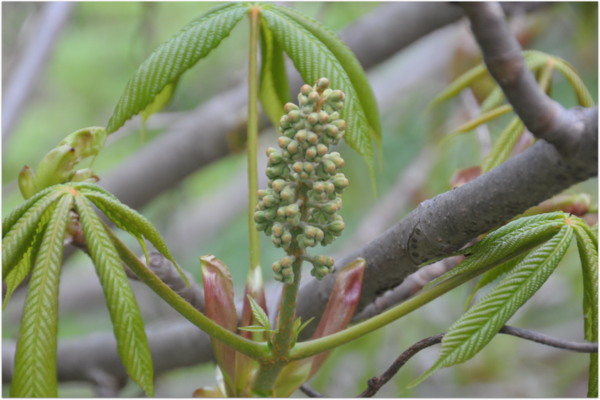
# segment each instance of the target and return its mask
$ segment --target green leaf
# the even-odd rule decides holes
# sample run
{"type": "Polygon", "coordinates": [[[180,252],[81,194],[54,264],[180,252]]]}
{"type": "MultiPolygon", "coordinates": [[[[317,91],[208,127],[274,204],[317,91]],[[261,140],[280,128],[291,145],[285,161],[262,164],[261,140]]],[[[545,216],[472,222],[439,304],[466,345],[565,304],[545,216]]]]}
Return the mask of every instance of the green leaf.
{"type": "Polygon", "coordinates": [[[360,64],[344,43],[332,32],[316,21],[287,8],[271,4],[264,6],[263,17],[277,41],[292,60],[305,82],[312,83],[325,76],[331,81],[331,86],[341,90],[347,95],[342,116],[347,122],[347,128],[344,137],[347,143],[365,159],[374,179],[374,169],[372,140],[379,144],[381,140],[381,130],[377,105],[368,80],[360,64]]]}
{"type": "Polygon", "coordinates": [[[497,230],[504,232],[504,235],[497,235],[495,231],[470,248],[466,250],[470,255],[456,267],[426,285],[427,288],[435,286],[457,275],[475,271],[486,270],[501,264],[522,253],[531,249],[547,240],[558,232],[564,225],[564,220],[545,220],[541,218],[535,220],[528,220],[532,217],[526,217],[529,223],[523,224],[523,221],[517,220],[509,224],[508,228],[519,227],[516,229],[508,229],[506,226],[497,230]]]}
{"type": "Polygon", "coordinates": [[[482,166],[482,173],[485,173],[500,165],[508,159],[517,141],[524,129],[524,125],[519,118],[515,117],[501,134],[494,144],[490,152],[483,161],[482,166]]]}
{"type": "Polygon", "coordinates": [[[6,234],[10,231],[17,222],[32,206],[50,193],[57,189],[55,188],[46,188],[25,201],[18,206],[7,216],[3,218],[2,225],[2,237],[4,238],[6,234]]]}
{"type": "Polygon", "coordinates": [[[438,369],[465,362],[471,358],[487,345],[501,328],[520,307],[539,290],[557,266],[569,247],[573,233],[572,226],[566,225],[555,236],[542,246],[530,254],[503,279],[490,293],[485,296],[451,326],[442,341],[442,345],[438,359],[432,367],[414,382],[411,386],[417,385],[438,369]]]}
{"type": "Polygon", "coordinates": [[[465,312],[469,308],[471,304],[474,297],[480,289],[495,281],[509,272],[525,258],[526,254],[522,254],[484,273],[478,281],[473,289],[471,294],[467,300],[465,306],[465,312]]]}
{"type": "Polygon", "coordinates": [[[264,21],[261,24],[261,63],[260,82],[259,97],[265,111],[271,120],[274,126],[278,126],[280,118],[283,112],[283,107],[290,99],[290,91],[287,79],[284,56],[283,51],[264,21]]]}
{"type": "Polygon", "coordinates": [[[492,90],[484,100],[481,104],[480,109],[481,114],[485,113],[501,105],[504,100],[504,94],[502,90],[499,86],[495,86],[492,90]]]}
{"type": "Polygon", "coordinates": [[[465,89],[471,85],[477,80],[481,78],[487,74],[487,70],[484,64],[480,64],[465,72],[453,81],[450,85],[434,98],[429,107],[433,107],[444,101],[448,100],[458,95],[465,89]]]}
{"type": "Polygon", "coordinates": [[[251,296],[247,296],[248,300],[250,304],[253,316],[256,322],[257,322],[268,330],[272,329],[271,328],[270,322],[266,313],[251,296]]]}
{"type": "MultiPolygon", "coordinates": [[[[584,336],[587,341],[592,342],[598,342],[598,242],[594,235],[592,234],[582,226],[585,222],[578,218],[572,217],[580,222],[573,225],[576,236],[583,274],[584,297],[583,302],[584,328],[584,336]]],[[[598,397],[598,354],[593,352],[590,356],[588,396],[594,398],[598,397]]]]}
{"type": "MultiPolygon", "coordinates": [[[[30,207],[25,210],[5,234],[2,241],[2,272],[3,276],[7,276],[17,263],[23,256],[30,246],[40,221],[46,209],[59,199],[66,192],[55,189],[48,192],[37,201],[30,204],[30,207]]],[[[11,213],[10,220],[14,219],[11,213]]]]}
{"type": "Polygon", "coordinates": [[[52,206],[47,208],[38,225],[36,232],[33,237],[32,243],[16,266],[3,278],[6,285],[6,289],[4,294],[3,309],[5,308],[12,294],[29,274],[35,262],[41,243],[44,231],[54,209],[52,206]]]}
{"type": "Polygon", "coordinates": [[[462,133],[467,132],[472,130],[483,124],[484,124],[500,116],[512,111],[512,107],[509,105],[500,106],[481,114],[457,128],[449,134],[462,133]]]}
{"type": "Polygon", "coordinates": [[[147,251],[145,244],[141,238],[143,237],[153,244],[156,249],[172,262],[182,278],[189,287],[189,281],[175,260],[166,243],[158,231],[149,220],[135,210],[120,202],[113,196],[108,196],[102,193],[95,191],[81,189],[81,193],[95,204],[116,226],[138,238],[140,244],[146,255],[147,251]]]}
{"type": "Polygon", "coordinates": [[[142,319],[137,302],[130,287],[119,256],[99,217],[94,212],[91,202],[81,195],[75,196],[76,206],[91,257],[95,265],[104,293],[111,318],[116,339],[118,352],[129,376],[143,389],[147,396],[153,396],[154,390],[153,377],[154,373],[151,355],[142,319]]]}
{"type": "MultiPolygon", "coordinates": [[[[211,255],[200,257],[205,300],[205,314],[213,321],[232,332],[237,332],[238,318],[234,298],[234,288],[232,279],[228,268],[222,261],[211,255]]],[[[223,374],[227,391],[229,396],[235,396],[235,386],[234,382],[235,374],[235,369],[236,351],[232,348],[215,339],[211,339],[216,360],[223,374]]]]}
{"type": "Polygon", "coordinates": [[[35,262],[24,309],[16,351],[14,376],[10,386],[12,397],[57,397],[57,374],[56,365],[58,310],[58,294],[59,278],[61,269],[63,245],[69,212],[72,206],[73,197],[67,194],[59,201],[52,214],[45,230],[35,262]]]}
{"type": "Polygon", "coordinates": [[[579,105],[586,107],[594,107],[594,102],[592,97],[586,86],[574,68],[566,61],[562,59],[557,57],[552,57],[555,62],[555,67],[569,82],[573,88],[576,94],[578,101],[579,105]]]}
{"type": "Polygon", "coordinates": [[[127,85],[108,123],[106,130],[109,134],[114,132],[118,129],[130,118],[147,108],[163,90],[168,85],[178,80],[181,75],[216,48],[224,38],[228,36],[233,28],[247,12],[247,6],[240,3],[229,3],[212,10],[187,25],[167,41],[157,48],[145,62],[138,69],[127,85]]]}

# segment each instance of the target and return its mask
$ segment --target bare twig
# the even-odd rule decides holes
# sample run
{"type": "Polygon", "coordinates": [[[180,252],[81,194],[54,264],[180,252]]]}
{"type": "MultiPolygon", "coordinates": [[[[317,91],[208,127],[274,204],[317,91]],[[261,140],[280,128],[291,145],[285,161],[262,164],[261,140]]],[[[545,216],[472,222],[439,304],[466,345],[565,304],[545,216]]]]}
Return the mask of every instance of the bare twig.
{"type": "Polygon", "coordinates": [[[381,387],[387,383],[399,370],[406,362],[420,351],[433,345],[440,343],[445,333],[441,333],[418,341],[402,353],[384,373],[379,377],[373,377],[367,381],[368,388],[356,397],[371,397],[377,393],[381,387]]]}
{"type": "Polygon", "coordinates": [[[307,384],[303,384],[305,385],[300,386],[300,391],[301,391],[309,397],[314,398],[320,398],[327,397],[317,391],[307,384]]]}
{"type": "MultiPolygon", "coordinates": [[[[445,333],[441,333],[418,341],[402,353],[381,376],[372,378],[367,382],[368,388],[356,397],[371,397],[377,393],[399,370],[406,362],[420,351],[441,342],[445,333]]],[[[567,350],[586,353],[598,353],[598,344],[586,342],[574,342],[556,338],[537,332],[505,325],[499,332],[532,341],[542,344],[567,350]]]]}

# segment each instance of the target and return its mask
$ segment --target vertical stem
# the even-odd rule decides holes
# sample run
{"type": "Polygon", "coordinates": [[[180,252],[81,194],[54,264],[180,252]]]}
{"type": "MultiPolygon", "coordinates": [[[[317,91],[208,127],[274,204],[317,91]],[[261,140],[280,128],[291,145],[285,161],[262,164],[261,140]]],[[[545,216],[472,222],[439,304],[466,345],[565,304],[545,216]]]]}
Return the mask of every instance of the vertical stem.
{"type": "Polygon", "coordinates": [[[258,68],[258,49],[260,22],[260,10],[257,6],[250,10],[250,41],[248,87],[248,114],[247,137],[248,179],[248,221],[250,256],[250,267],[251,271],[260,266],[260,251],[259,234],[255,227],[254,214],[257,205],[258,175],[257,169],[258,133],[258,87],[259,83],[258,68]]]}

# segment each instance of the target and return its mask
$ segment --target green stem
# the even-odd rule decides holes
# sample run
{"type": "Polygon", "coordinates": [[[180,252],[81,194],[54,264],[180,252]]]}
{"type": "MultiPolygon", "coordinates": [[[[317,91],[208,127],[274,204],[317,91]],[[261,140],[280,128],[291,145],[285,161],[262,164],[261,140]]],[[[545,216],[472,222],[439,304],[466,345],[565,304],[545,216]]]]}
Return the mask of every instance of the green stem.
{"type": "Polygon", "coordinates": [[[293,327],[295,315],[297,295],[299,286],[302,264],[302,260],[299,256],[302,251],[298,251],[298,256],[293,264],[294,280],[292,283],[284,285],[282,292],[279,308],[276,328],[277,332],[272,336],[272,356],[268,362],[261,364],[256,376],[253,389],[256,394],[264,397],[268,397],[272,396],[273,385],[281,369],[288,363],[287,356],[290,350],[292,340],[294,336],[293,327]]]}
{"type": "Polygon", "coordinates": [[[207,317],[182,298],[144,265],[129,248],[127,248],[119,238],[113,233],[111,229],[105,226],[107,232],[123,260],[140,279],[164,300],[183,316],[188,320],[212,337],[219,340],[238,351],[252,358],[260,361],[268,358],[270,352],[266,345],[250,341],[222,327],[207,317]]]}
{"type": "Polygon", "coordinates": [[[327,351],[358,338],[382,327],[402,317],[419,308],[442,295],[468,281],[490,268],[481,268],[451,278],[429,289],[424,290],[419,294],[408,300],[372,318],[341,331],[322,338],[299,343],[292,349],[289,355],[289,360],[296,360],[306,358],[322,352],[327,351]]]}
{"type": "Polygon", "coordinates": [[[260,266],[260,249],[259,234],[256,228],[254,218],[254,214],[258,201],[258,173],[257,162],[258,140],[258,88],[259,84],[258,65],[258,52],[260,21],[260,9],[254,6],[250,11],[250,40],[248,86],[248,113],[247,136],[248,181],[248,221],[250,256],[250,266],[251,270],[260,266]]]}

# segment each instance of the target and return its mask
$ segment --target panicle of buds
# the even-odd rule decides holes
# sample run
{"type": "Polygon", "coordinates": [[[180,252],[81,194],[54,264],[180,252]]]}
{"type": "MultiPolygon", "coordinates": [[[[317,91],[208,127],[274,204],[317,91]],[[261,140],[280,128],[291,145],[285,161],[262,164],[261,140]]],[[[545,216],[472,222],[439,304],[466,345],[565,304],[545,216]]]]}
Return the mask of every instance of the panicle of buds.
{"type": "Polygon", "coordinates": [[[340,153],[330,151],[330,146],[338,144],[344,133],[346,122],[339,118],[345,96],[342,91],[329,89],[329,79],[320,78],[314,86],[302,85],[297,104],[287,103],[284,107],[285,114],[280,120],[278,144],[279,149],[271,147],[267,149],[268,163],[266,173],[269,181],[267,190],[258,190],[259,202],[254,216],[258,230],[270,235],[274,245],[283,248],[288,255],[273,264],[275,278],[287,284],[295,281],[292,265],[297,259],[298,249],[303,250],[301,258],[313,264],[312,275],[320,279],[333,270],[333,258],[325,256],[308,256],[304,250],[319,244],[323,246],[330,244],[345,228],[344,220],[338,213],[342,206],[341,194],[349,183],[344,174],[338,171],[345,165],[340,153]]]}

